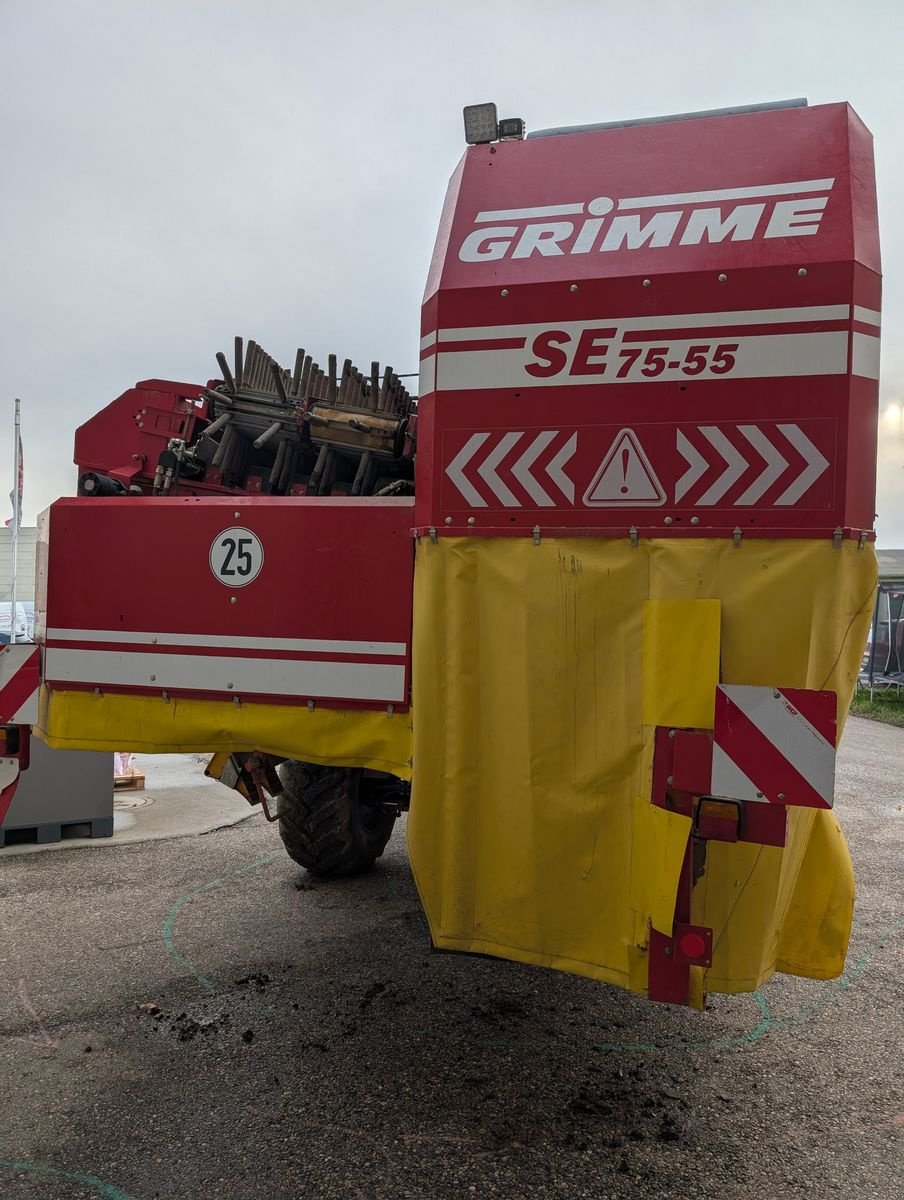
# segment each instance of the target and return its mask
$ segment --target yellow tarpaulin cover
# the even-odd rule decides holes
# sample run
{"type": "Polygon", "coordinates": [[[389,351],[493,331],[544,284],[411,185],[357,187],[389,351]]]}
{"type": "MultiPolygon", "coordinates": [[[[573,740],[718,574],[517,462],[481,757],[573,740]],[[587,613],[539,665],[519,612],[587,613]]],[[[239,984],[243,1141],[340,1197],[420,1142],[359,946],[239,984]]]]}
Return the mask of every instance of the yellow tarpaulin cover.
{"type": "MultiPolygon", "coordinates": [[[[848,540],[838,551],[827,541],[749,539],[737,549],[729,540],[687,539],[641,541],[590,539],[440,539],[417,548],[414,619],[414,772],[409,837],[411,861],[435,941],[440,947],[487,953],[572,971],[644,992],[647,985],[646,948],[650,924],[670,934],[677,883],[690,820],[650,806],[653,735],[656,723],[711,727],[715,683],[722,682],[835,690],[841,722],[847,712],[872,611],[876,579],[875,552],[848,540]]],[[[701,984],[696,968],[691,992],[698,1003],[704,990],[732,992],[756,988],[775,970],[828,978],[842,970],[852,914],[853,882],[847,847],[832,812],[791,809],[786,848],[710,842],[705,872],[694,890],[693,921],[714,928],[714,963],[701,984]]]]}
{"type": "MultiPolygon", "coordinates": [[[[43,690],[39,733],[53,746],[103,750],[204,751],[257,750],[313,762],[365,766],[412,778],[412,728],[414,765],[409,837],[411,861],[436,945],[570,970],[644,992],[650,926],[669,935],[690,819],[650,805],[653,735],[656,724],[711,728],[716,681],[835,690],[841,722],[848,708],[871,615],[877,574],[874,550],[847,540],[838,551],[827,541],[749,539],[737,549],[728,540],[680,539],[641,541],[602,539],[442,538],[418,546],[415,574],[413,710],[407,714],[157,698],[43,690]]],[[[713,967],[692,970],[691,1001],[700,1003],[705,990],[733,992],[756,988],[776,969],[823,979],[841,972],[850,928],[854,886],[847,848],[833,813],[791,808],[786,848],[709,842],[705,870],[694,891],[692,920],[714,929],[713,967]]]]}

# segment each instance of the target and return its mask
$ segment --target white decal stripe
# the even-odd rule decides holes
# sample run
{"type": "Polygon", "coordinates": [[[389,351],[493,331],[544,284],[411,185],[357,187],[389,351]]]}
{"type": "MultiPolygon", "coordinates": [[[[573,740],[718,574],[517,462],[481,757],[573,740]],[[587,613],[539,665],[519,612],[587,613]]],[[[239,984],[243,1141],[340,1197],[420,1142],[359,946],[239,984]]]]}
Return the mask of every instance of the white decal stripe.
{"type": "MultiPolygon", "coordinates": [[[[614,328],[620,331],[635,331],[684,328],[723,328],[727,338],[731,326],[834,321],[844,321],[851,318],[851,305],[826,305],[820,306],[741,311],[725,311],[706,313],[667,314],[652,316],[602,317],[595,321],[556,323],[555,327],[574,336],[587,327],[614,328]]],[[[438,331],[439,349],[442,353],[442,342],[493,340],[510,337],[523,337],[528,340],[550,329],[552,325],[548,322],[544,324],[486,326],[443,329],[438,331]]]]}
{"type": "Polygon", "coordinates": [[[438,331],[435,330],[421,338],[420,343],[420,350],[426,350],[437,341],[438,331]]]}
{"type": "Polygon", "coordinates": [[[721,201],[739,200],[751,198],[779,196],[831,190],[835,178],[830,179],[812,180],[715,190],[709,191],[623,198],[618,201],[618,209],[648,208],[672,205],[685,205],[721,201]]]}
{"type": "Polygon", "coordinates": [[[284,639],[268,637],[249,637],[226,635],[183,634],[167,632],[160,633],[62,628],[49,628],[46,633],[46,641],[71,641],[119,644],[214,648],[222,650],[240,649],[361,655],[380,655],[402,657],[408,652],[406,643],[309,639],[284,639]]]}
{"type": "MultiPolygon", "coordinates": [[[[452,351],[442,354],[437,384],[443,392],[503,388],[517,388],[590,386],[597,387],[612,384],[649,384],[683,381],[686,377],[678,368],[649,379],[634,368],[627,378],[619,379],[613,369],[602,375],[585,376],[568,374],[567,367],[553,377],[537,379],[524,369],[535,357],[529,347],[499,350],[452,351]]],[[[735,364],[728,373],[714,375],[704,372],[696,378],[721,380],[846,375],[848,360],[848,332],[836,332],[735,336],[730,340],[738,346],[735,364]]],[[[683,362],[694,341],[693,337],[669,342],[669,360],[683,362]]],[[[618,342],[613,338],[610,359],[618,362],[618,342]]]]}
{"type": "Polygon", "coordinates": [[[546,493],[535,478],[531,475],[530,469],[535,461],[555,437],[557,431],[544,431],[535,437],[526,450],[512,466],[512,473],[539,507],[551,507],[555,505],[555,501],[546,493]]]}
{"type": "Polygon", "coordinates": [[[675,501],[677,504],[702,476],[708,468],[708,462],[697,450],[680,429],[677,432],[677,448],[688,464],[688,469],[677,482],[675,488],[675,501]]]}
{"type": "Polygon", "coordinates": [[[577,451],[577,434],[575,431],[549,464],[546,469],[547,474],[552,480],[570,503],[574,504],[575,488],[573,480],[566,474],[564,468],[577,451]]]}
{"type": "Polygon", "coordinates": [[[877,327],[881,327],[881,313],[878,311],[855,305],[853,311],[854,320],[877,327]]]}
{"type": "Polygon", "coordinates": [[[48,648],[45,655],[45,679],[58,686],[77,683],[106,687],[138,687],[148,691],[181,690],[224,693],[235,696],[259,695],[401,702],[405,699],[405,669],[404,665],[298,660],[239,658],[194,655],[81,650],[48,648]]]}
{"type": "Polygon", "coordinates": [[[779,691],[777,696],[771,688],[734,685],[720,685],[722,690],[736,707],[743,712],[762,734],[828,804],[832,806],[834,790],[835,749],[795,707],[779,691]]]}
{"type": "Polygon", "coordinates": [[[13,692],[20,694],[21,684],[16,679],[23,671],[34,672],[39,665],[39,648],[31,642],[13,644],[0,648],[0,725],[4,722],[11,724],[32,725],[38,721],[38,699],[39,691],[37,687],[13,712],[8,709],[13,692]],[[6,687],[10,687],[10,691],[4,702],[4,695],[6,687]]]}
{"type": "Polygon", "coordinates": [[[10,723],[24,725],[34,725],[38,723],[39,699],[39,690],[36,689],[29,698],[13,715],[10,723]]]}
{"type": "Polygon", "coordinates": [[[880,379],[880,338],[854,331],[852,338],[852,374],[861,378],[880,379]]]}
{"type": "Polygon", "coordinates": [[[732,799],[768,803],[764,795],[718,744],[714,743],[712,749],[711,792],[713,796],[732,799]]]}
{"type": "Polygon", "coordinates": [[[549,217],[581,214],[585,211],[583,202],[528,208],[487,211],[479,212],[475,219],[475,223],[490,223],[498,221],[527,219],[541,217],[549,217]]]}
{"type": "Polygon", "coordinates": [[[766,467],[761,473],[735,501],[735,505],[751,505],[756,503],[774,482],[781,476],[788,466],[788,462],[757,426],[740,425],[739,430],[766,462],[766,467]]]}
{"type": "Polygon", "coordinates": [[[829,462],[796,424],[779,424],[777,427],[807,462],[807,466],[788,488],[776,499],[775,504],[785,506],[795,504],[829,467],[829,462]]]}
{"type": "Polygon", "coordinates": [[[721,430],[717,427],[701,427],[700,431],[726,462],[726,468],[700,498],[697,502],[698,507],[715,505],[748,468],[747,460],[739,453],[721,430]]]}
{"type": "Polygon", "coordinates": [[[496,473],[498,467],[508,453],[523,436],[523,432],[507,432],[478,468],[478,473],[501,503],[508,507],[521,507],[520,502],[503,481],[496,473]]]}
{"type": "Polygon", "coordinates": [[[435,390],[436,382],[436,372],[437,358],[435,354],[431,354],[430,356],[421,360],[419,372],[419,396],[423,397],[429,394],[435,390]]]}
{"type": "Polygon", "coordinates": [[[477,433],[471,436],[458,454],[446,468],[446,474],[471,507],[487,507],[487,503],[477,490],[464,475],[464,468],[490,436],[490,433],[477,433]]]}

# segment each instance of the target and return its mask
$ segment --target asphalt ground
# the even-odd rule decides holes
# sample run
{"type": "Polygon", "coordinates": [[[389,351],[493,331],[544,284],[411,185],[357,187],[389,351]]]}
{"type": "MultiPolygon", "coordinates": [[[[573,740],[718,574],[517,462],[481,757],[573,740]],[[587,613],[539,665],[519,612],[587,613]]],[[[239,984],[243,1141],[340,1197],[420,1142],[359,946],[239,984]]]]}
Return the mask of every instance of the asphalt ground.
{"type": "Polygon", "coordinates": [[[843,980],[823,984],[777,976],[757,996],[713,997],[705,1014],[658,1005],[582,979],[489,959],[431,953],[399,830],[376,871],[339,885],[313,882],[282,853],[275,830],[258,818],[207,835],[0,859],[0,1198],[14,1200],[292,1200],[310,1197],[376,1200],[490,1197],[769,1200],[792,1197],[898,1200],[904,1193],[904,894],[904,730],[851,719],[840,755],[838,808],[852,847],[859,887],[853,943],[843,980]]]}

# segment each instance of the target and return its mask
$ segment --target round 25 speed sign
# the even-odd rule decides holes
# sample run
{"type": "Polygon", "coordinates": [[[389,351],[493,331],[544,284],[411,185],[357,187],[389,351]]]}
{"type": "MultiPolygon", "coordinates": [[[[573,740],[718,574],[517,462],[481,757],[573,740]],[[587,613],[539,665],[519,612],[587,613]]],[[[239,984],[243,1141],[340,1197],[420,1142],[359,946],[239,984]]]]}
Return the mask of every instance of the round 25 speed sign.
{"type": "Polygon", "coordinates": [[[216,535],[210,548],[209,563],[213,574],[222,583],[230,588],[238,588],[250,584],[258,575],[263,565],[264,555],[263,547],[256,534],[244,527],[231,527],[216,535]]]}

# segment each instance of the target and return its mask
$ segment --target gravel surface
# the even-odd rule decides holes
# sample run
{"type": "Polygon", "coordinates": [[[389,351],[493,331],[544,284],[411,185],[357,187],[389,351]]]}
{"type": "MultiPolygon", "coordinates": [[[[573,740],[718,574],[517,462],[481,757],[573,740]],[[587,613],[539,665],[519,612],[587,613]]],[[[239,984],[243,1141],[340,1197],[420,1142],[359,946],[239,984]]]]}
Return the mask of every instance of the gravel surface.
{"type": "Polygon", "coordinates": [[[840,758],[838,807],[852,846],[859,887],[854,939],[844,980],[825,984],[777,977],[756,997],[714,997],[704,1015],[653,1004],[589,981],[489,959],[431,953],[405,855],[402,828],[372,875],[338,885],[315,883],[284,856],[273,828],[258,819],[210,835],[114,847],[104,854],[70,850],[0,860],[0,1198],[12,1200],[292,1200],[303,1197],[379,1200],[483,1197],[768,1200],[792,1197],[898,1200],[904,1193],[904,1082],[902,1076],[904,941],[904,730],[851,719],[840,758]]]}

